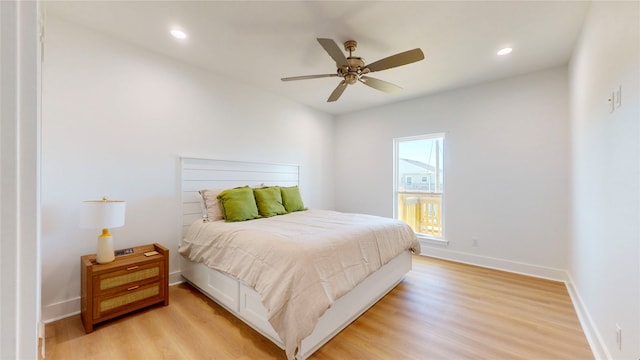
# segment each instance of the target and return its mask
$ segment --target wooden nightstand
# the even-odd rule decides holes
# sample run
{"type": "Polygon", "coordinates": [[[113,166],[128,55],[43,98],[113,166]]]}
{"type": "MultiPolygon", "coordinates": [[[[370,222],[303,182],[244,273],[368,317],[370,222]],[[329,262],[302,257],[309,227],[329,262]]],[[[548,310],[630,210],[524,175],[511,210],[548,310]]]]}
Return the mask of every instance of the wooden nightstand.
{"type": "Polygon", "coordinates": [[[133,253],[117,256],[113,262],[105,264],[96,264],[96,254],[81,256],[81,317],[86,333],[92,332],[94,324],[116,317],[153,304],[160,303],[168,304],[168,268],[169,250],[158,244],[152,244],[133,248],[133,253]],[[144,252],[158,251],[156,255],[144,256],[144,252]]]}

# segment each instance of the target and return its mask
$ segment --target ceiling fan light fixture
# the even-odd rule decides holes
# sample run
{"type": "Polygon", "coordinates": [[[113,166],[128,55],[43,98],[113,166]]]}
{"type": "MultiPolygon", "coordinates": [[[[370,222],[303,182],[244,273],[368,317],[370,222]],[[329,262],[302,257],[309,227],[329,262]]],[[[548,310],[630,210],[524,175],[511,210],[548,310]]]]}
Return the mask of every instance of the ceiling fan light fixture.
{"type": "Polygon", "coordinates": [[[344,78],[345,82],[350,85],[355,84],[358,80],[358,75],[354,73],[349,73],[344,76],[344,78]]]}
{"type": "Polygon", "coordinates": [[[497,52],[497,55],[502,56],[510,54],[513,50],[513,49],[509,47],[505,47],[497,52]]]}

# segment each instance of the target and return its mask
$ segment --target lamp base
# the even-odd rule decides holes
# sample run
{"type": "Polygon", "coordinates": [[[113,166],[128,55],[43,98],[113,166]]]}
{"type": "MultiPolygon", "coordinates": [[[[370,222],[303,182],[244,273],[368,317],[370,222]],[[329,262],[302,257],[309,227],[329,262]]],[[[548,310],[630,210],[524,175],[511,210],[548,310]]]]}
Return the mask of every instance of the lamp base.
{"type": "Polygon", "coordinates": [[[103,235],[98,238],[98,250],[96,255],[96,259],[97,263],[102,264],[113,262],[115,258],[113,245],[112,236],[105,236],[103,235]]]}

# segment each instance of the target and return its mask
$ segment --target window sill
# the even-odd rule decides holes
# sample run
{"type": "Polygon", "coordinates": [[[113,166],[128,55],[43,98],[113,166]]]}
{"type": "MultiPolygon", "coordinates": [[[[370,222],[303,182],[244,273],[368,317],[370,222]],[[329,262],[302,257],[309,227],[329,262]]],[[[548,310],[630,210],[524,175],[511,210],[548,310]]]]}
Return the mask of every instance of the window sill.
{"type": "Polygon", "coordinates": [[[449,242],[448,240],[443,239],[439,238],[435,238],[424,235],[418,234],[416,234],[417,237],[421,244],[421,245],[425,245],[448,246],[449,242]]]}

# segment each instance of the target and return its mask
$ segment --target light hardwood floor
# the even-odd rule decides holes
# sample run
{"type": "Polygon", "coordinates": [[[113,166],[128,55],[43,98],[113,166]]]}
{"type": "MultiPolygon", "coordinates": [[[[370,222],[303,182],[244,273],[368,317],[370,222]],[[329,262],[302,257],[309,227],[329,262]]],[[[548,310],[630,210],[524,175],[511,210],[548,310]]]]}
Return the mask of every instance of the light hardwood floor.
{"type": "MultiPolygon", "coordinates": [[[[493,270],[414,255],[413,269],[395,289],[313,355],[310,359],[499,359],[594,359],[581,328],[564,284],[493,270]]],[[[85,335],[79,315],[46,324],[46,359],[286,359],[283,351],[187,284],[170,287],[170,306],[157,306],[99,325],[93,333],[85,335]]]]}

